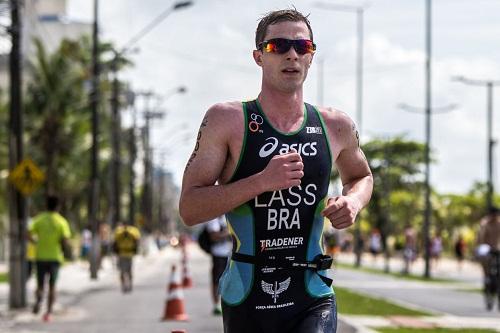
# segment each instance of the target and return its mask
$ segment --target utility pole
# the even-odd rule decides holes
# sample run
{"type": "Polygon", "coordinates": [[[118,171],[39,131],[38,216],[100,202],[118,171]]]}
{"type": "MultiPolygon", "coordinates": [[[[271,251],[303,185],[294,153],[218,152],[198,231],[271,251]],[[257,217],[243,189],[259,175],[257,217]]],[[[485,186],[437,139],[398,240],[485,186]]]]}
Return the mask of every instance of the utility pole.
{"type": "Polygon", "coordinates": [[[120,149],[121,135],[121,116],[119,110],[119,82],[117,76],[118,56],[116,52],[111,63],[111,69],[114,75],[112,85],[111,111],[112,111],[111,131],[112,135],[112,156],[111,179],[111,219],[112,229],[116,226],[117,222],[121,221],[121,192],[120,181],[121,153],[120,149]]]}
{"type": "MultiPolygon", "coordinates": [[[[150,100],[153,95],[152,91],[149,91],[139,94],[145,97],[144,112],[145,123],[143,133],[144,164],[144,183],[142,197],[142,213],[144,220],[144,226],[145,230],[151,232],[152,230],[152,214],[151,171],[152,168],[151,163],[150,131],[150,120],[154,117],[156,113],[151,112],[149,105],[150,100]]],[[[160,114],[156,115],[160,117],[160,114]]]]}
{"type": "Polygon", "coordinates": [[[135,187],[135,172],[134,167],[136,159],[137,154],[136,143],[136,135],[137,121],[135,101],[135,93],[129,91],[128,95],[129,99],[128,103],[132,108],[132,127],[130,128],[129,145],[129,212],[128,225],[135,225],[135,210],[136,206],[135,187]]]}
{"type": "Polygon", "coordinates": [[[165,217],[164,203],[165,197],[165,160],[166,155],[165,152],[160,152],[160,168],[158,192],[158,229],[162,231],[166,232],[165,217]]]}
{"type": "Polygon", "coordinates": [[[496,86],[500,86],[500,80],[479,80],[469,79],[459,75],[458,77],[451,78],[455,81],[461,82],[468,85],[478,86],[482,86],[487,88],[487,136],[487,183],[486,206],[487,212],[490,212],[494,206],[493,198],[494,198],[493,169],[493,151],[495,143],[493,136],[493,88],[496,86]]]}
{"type": "MultiPolygon", "coordinates": [[[[144,162],[144,184],[142,198],[142,214],[145,220],[145,227],[146,231],[153,231],[153,202],[152,179],[153,166],[152,163],[152,150],[150,140],[150,128],[152,119],[163,119],[164,113],[160,111],[154,111],[150,110],[149,103],[150,99],[154,94],[150,91],[149,91],[136,94],[146,98],[144,111],[143,111],[145,122],[143,134],[144,162]]],[[[187,89],[183,86],[178,87],[170,90],[166,95],[167,98],[177,93],[181,94],[186,93],[187,89]]]]}
{"type": "Polygon", "coordinates": [[[98,14],[99,0],[94,0],[94,11],[92,57],[92,77],[91,81],[92,85],[90,96],[90,106],[92,113],[92,136],[91,159],[90,194],[89,195],[89,217],[92,233],[92,244],[90,256],[90,275],[91,279],[97,279],[98,267],[98,263],[100,255],[99,224],[97,218],[97,213],[99,194],[98,167],[98,148],[99,122],[98,107],[100,99],[99,83],[100,83],[99,43],[98,32],[98,14]]]}
{"type": "MultiPolygon", "coordinates": [[[[113,228],[116,225],[117,221],[121,221],[121,190],[120,181],[121,153],[120,149],[121,121],[119,106],[120,88],[120,84],[118,80],[118,62],[121,56],[132,50],[132,46],[135,44],[170,15],[174,11],[186,8],[192,5],[193,1],[179,1],[170,6],[156,17],[146,26],[135,35],[118,51],[114,51],[114,55],[111,64],[111,69],[113,73],[112,96],[111,100],[112,120],[111,124],[112,142],[111,188],[111,219],[113,228]]],[[[133,203],[131,200],[130,204],[135,203],[135,198],[133,203]]],[[[129,220],[134,218],[129,216],[129,220]]]]}
{"type": "MultiPolygon", "coordinates": [[[[11,25],[10,30],[12,45],[9,60],[10,82],[9,131],[8,137],[9,143],[9,169],[12,170],[23,160],[23,137],[22,82],[22,55],[21,46],[22,30],[21,1],[17,0],[10,0],[11,20],[11,25]]],[[[9,245],[10,252],[9,261],[9,306],[11,309],[22,308],[26,306],[26,279],[25,256],[26,218],[26,207],[25,200],[19,191],[10,184],[9,189],[10,240],[9,245]]]]}

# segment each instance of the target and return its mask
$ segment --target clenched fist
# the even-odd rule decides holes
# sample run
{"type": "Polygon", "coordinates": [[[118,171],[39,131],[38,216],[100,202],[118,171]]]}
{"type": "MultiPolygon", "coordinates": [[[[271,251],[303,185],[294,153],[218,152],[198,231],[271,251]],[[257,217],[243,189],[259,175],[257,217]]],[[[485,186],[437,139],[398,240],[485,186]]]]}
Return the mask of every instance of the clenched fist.
{"type": "Polygon", "coordinates": [[[354,224],[357,215],[361,209],[361,203],[355,198],[348,196],[340,196],[336,197],[328,198],[327,204],[325,208],[322,212],[323,216],[329,219],[333,227],[337,229],[343,229],[348,227],[354,224]]]}
{"type": "Polygon", "coordinates": [[[274,156],[269,162],[265,169],[261,173],[262,179],[264,183],[265,191],[273,191],[285,189],[295,186],[299,186],[301,183],[301,179],[304,175],[303,169],[304,167],[301,157],[294,148],[288,153],[274,156]]]}

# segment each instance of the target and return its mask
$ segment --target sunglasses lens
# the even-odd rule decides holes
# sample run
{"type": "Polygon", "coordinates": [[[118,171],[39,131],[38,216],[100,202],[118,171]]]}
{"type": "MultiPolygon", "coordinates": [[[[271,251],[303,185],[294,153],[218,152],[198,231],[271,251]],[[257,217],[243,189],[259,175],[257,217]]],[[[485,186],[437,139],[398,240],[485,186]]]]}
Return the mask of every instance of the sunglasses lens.
{"type": "Polygon", "coordinates": [[[314,53],[315,49],[315,45],[312,41],[308,40],[292,40],[281,38],[277,38],[275,39],[271,39],[263,43],[262,47],[265,52],[271,52],[281,54],[288,52],[293,45],[296,52],[302,55],[309,53],[314,53]]]}
{"type": "Polygon", "coordinates": [[[301,54],[314,53],[315,49],[315,46],[313,42],[309,40],[294,40],[294,47],[297,52],[297,53],[301,54]]]}
{"type": "Polygon", "coordinates": [[[272,39],[264,43],[264,50],[267,52],[271,52],[281,54],[285,53],[290,49],[291,45],[290,41],[286,39],[283,39],[279,38],[277,39],[272,39]]]}

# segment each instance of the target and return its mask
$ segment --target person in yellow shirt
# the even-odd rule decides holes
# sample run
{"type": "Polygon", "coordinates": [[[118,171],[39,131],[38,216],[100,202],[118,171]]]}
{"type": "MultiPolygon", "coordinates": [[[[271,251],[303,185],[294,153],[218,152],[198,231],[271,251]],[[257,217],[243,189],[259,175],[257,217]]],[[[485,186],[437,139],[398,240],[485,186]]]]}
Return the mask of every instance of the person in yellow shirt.
{"type": "MultiPolygon", "coordinates": [[[[36,244],[32,241],[29,238],[26,243],[26,253],[27,271],[26,280],[30,279],[36,265],[36,244]]],[[[33,220],[30,220],[28,226],[31,225],[32,221],[33,220]]]]}
{"type": "Polygon", "coordinates": [[[139,229],[134,226],[120,223],[115,229],[113,246],[113,250],[118,257],[118,266],[120,273],[121,288],[123,293],[132,292],[132,283],[133,279],[132,270],[133,259],[134,255],[138,253],[140,237],[141,237],[139,229]]]}
{"type": "Polygon", "coordinates": [[[70,228],[66,219],[57,212],[58,204],[58,198],[54,196],[47,196],[47,211],[39,214],[34,217],[32,223],[29,227],[29,239],[35,243],[37,280],[36,299],[33,309],[33,313],[39,313],[41,302],[43,296],[45,281],[48,277],[49,287],[47,310],[43,317],[43,321],[49,321],[52,313],[52,309],[56,298],[56,283],[60,264],[65,261],[62,246],[68,246],[68,242],[70,237],[70,228]]]}

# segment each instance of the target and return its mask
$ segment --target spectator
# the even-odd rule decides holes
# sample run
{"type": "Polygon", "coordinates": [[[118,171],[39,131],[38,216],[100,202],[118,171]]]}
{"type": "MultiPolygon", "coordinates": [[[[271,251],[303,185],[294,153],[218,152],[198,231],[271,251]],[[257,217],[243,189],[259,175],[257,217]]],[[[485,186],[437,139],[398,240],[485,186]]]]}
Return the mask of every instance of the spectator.
{"type": "Polygon", "coordinates": [[[404,265],[402,273],[405,274],[409,274],[412,264],[416,258],[417,251],[416,246],[417,237],[416,239],[416,233],[413,227],[409,225],[407,225],[404,230],[405,242],[403,251],[403,255],[404,265]]]}
{"type": "Polygon", "coordinates": [[[466,244],[462,236],[463,235],[459,235],[457,240],[454,245],[454,250],[457,261],[458,266],[458,270],[461,271],[463,263],[463,261],[465,257],[466,248],[466,244]]]}
{"type": "Polygon", "coordinates": [[[232,251],[232,246],[231,237],[228,231],[226,222],[223,216],[209,221],[206,227],[212,241],[211,252],[212,263],[211,274],[211,290],[213,305],[213,314],[218,315],[222,314],[221,306],[221,302],[219,290],[219,280],[226,267],[228,259],[232,251]]]}
{"type": "Polygon", "coordinates": [[[430,246],[430,255],[431,259],[433,262],[434,269],[436,269],[443,249],[442,243],[442,239],[439,233],[435,233],[437,234],[431,239],[430,246]]]}
{"type": "Polygon", "coordinates": [[[92,233],[88,227],[86,227],[82,230],[81,234],[80,257],[83,259],[88,259],[89,254],[92,244],[92,233]]]}
{"type": "Polygon", "coordinates": [[[378,255],[382,250],[382,244],[381,237],[380,233],[378,229],[374,228],[371,233],[370,235],[369,242],[369,250],[373,257],[374,261],[375,261],[378,255]]]}

